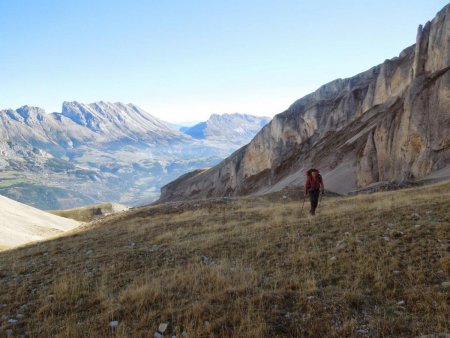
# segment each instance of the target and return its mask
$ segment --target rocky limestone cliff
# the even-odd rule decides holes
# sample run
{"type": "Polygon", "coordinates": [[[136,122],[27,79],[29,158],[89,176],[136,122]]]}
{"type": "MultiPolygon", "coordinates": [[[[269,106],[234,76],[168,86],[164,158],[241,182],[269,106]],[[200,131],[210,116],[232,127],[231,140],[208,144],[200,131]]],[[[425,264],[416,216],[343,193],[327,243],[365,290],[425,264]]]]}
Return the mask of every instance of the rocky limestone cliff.
{"type": "Polygon", "coordinates": [[[351,78],[335,80],[293,103],[286,111],[278,115],[256,135],[250,143],[213,168],[182,177],[162,188],[161,201],[218,196],[232,196],[250,194],[260,194],[278,190],[290,185],[301,185],[304,180],[303,170],[312,166],[321,168],[328,189],[344,193],[381,181],[417,180],[450,165],[450,5],[446,5],[431,22],[419,27],[416,44],[402,51],[400,55],[351,78]]]}

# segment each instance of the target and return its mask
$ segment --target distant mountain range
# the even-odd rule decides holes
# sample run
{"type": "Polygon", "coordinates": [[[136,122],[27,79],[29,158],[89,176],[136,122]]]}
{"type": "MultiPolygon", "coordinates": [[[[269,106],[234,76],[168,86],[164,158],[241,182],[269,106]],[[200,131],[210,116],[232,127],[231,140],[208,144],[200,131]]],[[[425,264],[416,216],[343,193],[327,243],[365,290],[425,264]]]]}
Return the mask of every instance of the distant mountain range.
{"type": "Polygon", "coordinates": [[[271,120],[269,117],[260,117],[243,114],[235,113],[233,114],[222,114],[224,115],[213,114],[207,121],[199,123],[191,127],[184,127],[179,130],[195,139],[205,139],[217,141],[227,141],[236,144],[247,144],[256,134],[263,127],[271,120]]]}
{"type": "Polygon", "coordinates": [[[207,167],[215,164],[251,139],[257,131],[256,126],[262,119],[247,115],[237,114],[226,115],[222,120],[217,114],[205,123],[208,127],[204,131],[205,138],[194,138],[187,132],[182,132],[132,104],[101,102],[94,103],[64,102],[60,113],[46,113],[42,108],[26,106],[15,109],[0,110],[0,194],[43,209],[59,209],[106,201],[118,202],[131,205],[149,202],[157,198],[161,186],[187,171],[200,167],[207,167]],[[226,135],[235,135],[227,139],[226,135]]]}

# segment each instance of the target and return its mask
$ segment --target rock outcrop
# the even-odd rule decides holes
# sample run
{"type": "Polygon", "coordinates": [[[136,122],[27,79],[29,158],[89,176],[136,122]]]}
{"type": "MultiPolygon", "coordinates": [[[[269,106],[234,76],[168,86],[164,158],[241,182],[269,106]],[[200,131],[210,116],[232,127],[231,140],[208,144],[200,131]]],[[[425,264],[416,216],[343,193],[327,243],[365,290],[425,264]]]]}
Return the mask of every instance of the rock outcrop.
{"type": "Polygon", "coordinates": [[[342,194],[381,181],[417,180],[450,165],[450,5],[446,5],[431,22],[419,27],[416,44],[402,51],[400,55],[351,78],[335,80],[293,103],[286,111],[278,115],[256,135],[252,141],[215,167],[205,171],[183,177],[163,187],[160,201],[219,196],[232,196],[264,193],[279,190],[290,185],[301,185],[304,180],[303,170],[312,166],[321,168],[328,189],[342,194]]]}

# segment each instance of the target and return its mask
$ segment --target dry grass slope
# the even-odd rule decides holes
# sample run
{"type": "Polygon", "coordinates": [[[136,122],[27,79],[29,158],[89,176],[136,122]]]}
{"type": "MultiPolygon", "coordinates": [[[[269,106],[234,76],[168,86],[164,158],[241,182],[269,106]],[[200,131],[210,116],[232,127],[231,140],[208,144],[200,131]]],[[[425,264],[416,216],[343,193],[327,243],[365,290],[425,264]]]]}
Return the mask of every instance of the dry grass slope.
{"type": "Polygon", "coordinates": [[[119,204],[113,203],[103,203],[83,207],[61,210],[57,210],[51,211],[51,213],[59,216],[76,220],[80,222],[89,222],[107,215],[115,213],[126,210],[127,207],[119,204]]]}
{"type": "Polygon", "coordinates": [[[294,198],[249,198],[234,200],[199,201],[146,207],[111,216],[95,222],[71,235],[0,253],[0,331],[12,330],[12,336],[23,334],[32,337],[152,337],[160,322],[170,322],[167,334],[192,337],[271,337],[412,336],[449,332],[449,298],[448,286],[450,271],[449,243],[450,237],[450,182],[427,187],[343,198],[325,198],[315,219],[300,213],[300,202],[294,198]],[[118,326],[112,329],[108,324],[113,320],[118,320],[118,326]],[[17,323],[8,323],[8,319],[16,319],[17,323]]]}

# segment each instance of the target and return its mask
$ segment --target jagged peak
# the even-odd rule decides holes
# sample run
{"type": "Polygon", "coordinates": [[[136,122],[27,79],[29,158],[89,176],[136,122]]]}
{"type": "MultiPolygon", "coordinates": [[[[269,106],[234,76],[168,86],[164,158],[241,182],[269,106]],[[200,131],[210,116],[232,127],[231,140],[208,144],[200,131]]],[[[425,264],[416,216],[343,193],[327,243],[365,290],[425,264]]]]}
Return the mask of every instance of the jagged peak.
{"type": "Polygon", "coordinates": [[[36,106],[24,105],[20,107],[15,109],[11,108],[4,109],[0,109],[0,111],[17,111],[28,112],[34,112],[45,113],[45,111],[43,108],[36,106]]]}

